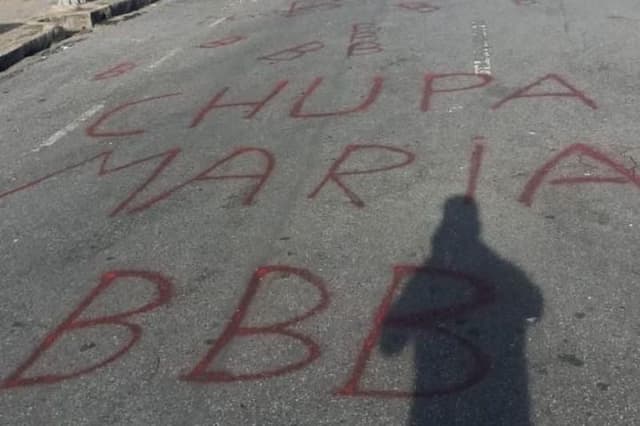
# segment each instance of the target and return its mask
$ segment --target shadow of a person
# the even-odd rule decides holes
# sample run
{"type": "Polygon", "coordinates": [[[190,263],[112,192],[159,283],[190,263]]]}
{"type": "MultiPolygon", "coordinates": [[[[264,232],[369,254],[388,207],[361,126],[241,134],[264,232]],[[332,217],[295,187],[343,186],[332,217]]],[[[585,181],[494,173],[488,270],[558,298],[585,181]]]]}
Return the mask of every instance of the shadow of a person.
{"type": "Polygon", "coordinates": [[[453,196],[446,201],[442,220],[432,239],[431,256],[421,267],[406,267],[409,278],[397,299],[385,314],[379,350],[386,356],[397,354],[411,342],[414,346],[415,379],[409,424],[416,426],[447,426],[451,425],[478,426],[530,426],[526,350],[526,326],[541,316],[543,299],[537,287],[527,279],[525,273],[492,251],[480,238],[480,223],[475,202],[462,196],[453,196]]]}

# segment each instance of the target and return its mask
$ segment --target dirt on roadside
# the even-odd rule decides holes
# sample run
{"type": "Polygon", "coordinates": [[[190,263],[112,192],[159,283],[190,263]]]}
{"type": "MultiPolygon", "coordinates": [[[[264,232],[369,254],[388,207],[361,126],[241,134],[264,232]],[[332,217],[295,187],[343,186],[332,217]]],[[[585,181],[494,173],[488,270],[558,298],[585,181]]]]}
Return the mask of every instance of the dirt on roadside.
{"type": "Polygon", "coordinates": [[[31,18],[42,15],[53,5],[57,4],[57,0],[0,0],[0,23],[16,23],[23,22],[31,18]]]}

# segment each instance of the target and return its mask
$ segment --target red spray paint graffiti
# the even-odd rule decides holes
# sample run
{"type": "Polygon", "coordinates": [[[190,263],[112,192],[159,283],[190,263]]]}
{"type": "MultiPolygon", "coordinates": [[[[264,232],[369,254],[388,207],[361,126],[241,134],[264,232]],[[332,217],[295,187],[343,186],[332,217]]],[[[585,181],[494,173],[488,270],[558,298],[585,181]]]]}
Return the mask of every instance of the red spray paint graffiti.
{"type": "Polygon", "coordinates": [[[493,79],[490,75],[485,74],[463,73],[452,73],[440,74],[426,73],[424,77],[424,86],[421,104],[421,110],[425,112],[429,110],[431,106],[431,99],[434,93],[446,93],[470,90],[484,87],[491,83],[493,79]],[[481,80],[477,83],[458,87],[448,87],[440,89],[434,88],[434,81],[439,80],[457,79],[460,78],[464,81],[471,79],[481,80]]]}
{"type": "Polygon", "coordinates": [[[640,189],[640,176],[636,174],[633,170],[628,170],[621,164],[591,146],[584,144],[574,144],[567,147],[554,156],[539,168],[535,172],[526,184],[518,200],[527,206],[531,206],[535,194],[540,187],[544,182],[545,178],[563,161],[573,157],[588,157],[615,172],[617,176],[583,176],[561,177],[550,180],[550,184],[555,185],[596,184],[611,183],[624,184],[629,183],[634,185],[640,189]]]}
{"type": "MultiPolygon", "coordinates": [[[[16,188],[0,193],[0,199],[35,186],[53,177],[94,161],[100,161],[99,177],[156,159],[160,162],[143,182],[132,191],[110,213],[111,217],[126,210],[130,213],[139,212],[170,196],[174,192],[193,183],[211,180],[253,179],[258,182],[244,198],[243,205],[251,205],[271,174],[276,160],[270,152],[257,148],[241,148],[196,176],[133,207],[131,203],[158,177],[180,152],[179,147],[164,152],[130,162],[121,166],[112,167],[108,165],[113,152],[109,150],[85,160],[31,181],[16,188]],[[265,167],[262,171],[214,176],[209,175],[217,166],[238,156],[249,153],[261,155],[265,161],[265,167]]],[[[379,98],[383,88],[383,76],[374,76],[368,91],[352,105],[328,111],[308,112],[304,109],[325,81],[323,77],[316,77],[301,95],[293,101],[289,114],[290,118],[326,118],[366,112],[379,98]]],[[[446,73],[442,74],[426,73],[424,79],[420,109],[425,112],[431,109],[434,95],[466,91],[483,88],[493,81],[492,77],[484,74],[458,73],[446,73]]],[[[503,99],[491,108],[496,109],[501,108],[510,101],[519,98],[542,97],[560,98],[573,97],[590,107],[596,108],[596,102],[555,74],[548,74],[503,99]],[[546,80],[557,82],[570,90],[566,92],[529,92],[533,88],[546,80]]],[[[215,110],[223,108],[238,108],[246,110],[243,118],[252,119],[285,89],[290,81],[281,79],[262,99],[222,102],[230,88],[226,86],[197,111],[189,127],[197,127],[215,110]]],[[[348,147],[316,188],[309,194],[309,198],[315,198],[324,186],[330,181],[336,184],[355,206],[362,207],[365,203],[341,179],[347,176],[371,173],[401,167],[413,162],[413,153],[397,149],[408,157],[399,164],[380,169],[362,170],[340,170],[348,156],[362,149],[355,145],[348,147]]],[[[107,121],[115,121],[117,114],[137,105],[176,96],[180,93],[170,93],[124,103],[104,113],[86,128],[86,133],[93,137],[117,137],[136,136],[144,133],[146,129],[102,130],[107,121]]],[[[551,184],[602,183],[635,183],[635,175],[621,172],[622,176],[610,178],[578,177],[552,181],[551,184]]],[[[467,192],[469,198],[475,194],[479,170],[484,148],[478,144],[473,154],[467,192]]],[[[520,198],[523,203],[530,205],[533,194],[542,181],[537,177],[528,184],[520,198]]],[[[392,150],[397,148],[378,146],[378,149],[392,150]]]]}
{"type": "Polygon", "coordinates": [[[352,31],[350,39],[350,43],[347,50],[347,57],[365,55],[382,52],[383,49],[378,41],[378,37],[377,35],[379,28],[373,23],[357,23],[352,25],[352,31]]]}
{"type": "Polygon", "coordinates": [[[86,134],[91,137],[119,137],[143,134],[146,131],[142,129],[115,131],[101,131],[97,129],[110,118],[117,113],[134,106],[140,104],[170,97],[181,95],[181,93],[170,93],[162,95],[141,99],[140,100],[127,102],[112,109],[104,113],[93,122],[86,130],[86,134]]]}
{"type": "Polygon", "coordinates": [[[353,205],[361,208],[365,205],[358,195],[349,188],[341,179],[341,177],[376,173],[404,167],[412,163],[415,159],[415,155],[412,153],[403,149],[390,146],[367,144],[356,144],[352,145],[348,145],[337,160],[333,163],[325,176],[319,184],[313,191],[309,193],[308,198],[315,198],[323,187],[329,182],[335,183],[347,196],[353,205]],[[368,150],[378,150],[387,151],[393,153],[402,154],[405,158],[400,162],[375,168],[360,170],[340,170],[344,162],[356,152],[362,152],[368,150]]]}
{"type": "Polygon", "coordinates": [[[524,87],[515,91],[515,92],[496,103],[490,108],[497,109],[501,107],[506,103],[515,99],[531,97],[572,97],[583,102],[586,105],[593,109],[597,109],[596,103],[582,92],[573,86],[560,76],[556,74],[547,74],[524,87]],[[531,89],[542,84],[544,81],[554,81],[568,89],[568,91],[560,92],[548,92],[528,93],[531,89]]]}
{"type": "Polygon", "coordinates": [[[366,111],[376,100],[382,90],[383,78],[377,76],[373,78],[373,84],[366,98],[360,104],[353,107],[337,111],[314,113],[309,113],[301,112],[308,97],[310,97],[323,82],[323,77],[317,77],[302,95],[294,103],[290,112],[290,116],[296,118],[304,118],[337,116],[366,111]]]}
{"type": "Polygon", "coordinates": [[[159,160],[157,165],[143,182],[133,190],[110,212],[109,216],[115,216],[126,209],[128,214],[138,213],[149,208],[159,202],[168,198],[174,193],[188,185],[217,180],[225,181],[243,179],[254,179],[256,183],[243,199],[243,205],[251,205],[259,191],[264,187],[273,170],[275,163],[275,159],[271,153],[263,148],[236,148],[232,153],[214,163],[186,181],[160,193],[136,205],[129,206],[175,159],[180,152],[180,148],[174,148],[164,152],[130,162],[122,166],[112,167],[107,166],[114,151],[106,151],[81,162],[72,165],[29,182],[18,187],[0,194],[0,199],[8,196],[34,187],[52,178],[95,161],[100,161],[100,167],[98,171],[98,176],[103,176],[154,160],[159,160]],[[259,172],[226,174],[222,175],[212,175],[214,170],[230,163],[235,159],[242,156],[256,154],[264,159],[263,169],[259,172]]]}
{"type": "Polygon", "coordinates": [[[110,68],[95,75],[92,80],[96,81],[103,80],[113,78],[127,73],[135,68],[137,66],[131,62],[122,62],[110,68]]]}
{"type": "Polygon", "coordinates": [[[218,108],[237,107],[251,107],[251,110],[243,118],[249,119],[253,118],[265,105],[283,90],[288,83],[287,79],[278,82],[268,95],[259,101],[246,101],[221,104],[219,102],[230,88],[226,87],[216,94],[212,98],[203,108],[201,108],[193,119],[189,127],[193,128],[199,125],[202,120],[214,109],[218,108]]]}
{"type": "Polygon", "coordinates": [[[138,213],[169,197],[174,193],[189,185],[212,180],[223,180],[252,179],[256,181],[255,186],[248,192],[243,201],[243,205],[251,205],[259,191],[262,189],[272,172],[275,164],[275,160],[272,154],[267,150],[260,148],[240,148],[235,150],[230,154],[222,159],[217,161],[213,164],[186,181],[171,188],[130,209],[129,213],[138,213]],[[212,172],[239,157],[247,154],[259,154],[264,160],[264,165],[263,170],[259,173],[230,174],[220,175],[211,175],[212,172]]]}
{"type": "MultiPolygon", "coordinates": [[[[129,214],[139,213],[168,198],[174,193],[190,185],[209,181],[254,180],[255,184],[251,188],[244,196],[242,204],[246,206],[254,205],[257,195],[264,187],[274,170],[276,161],[273,153],[261,148],[247,147],[237,149],[185,181],[161,192],[135,205],[131,205],[165,170],[181,152],[180,148],[175,148],[117,166],[110,165],[114,151],[105,151],[87,159],[63,168],[4,192],[0,193],[0,199],[34,188],[55,177],[94,162],[100,165],[96,176],[101,177],[147,163],[156,164],[144,180],[133,189],[110,211],[109,216],[114,216],[125,211],[129,214]],[[211,175],[215,170],[245,155],[256,155],[263,159],[263,166],[256,171],[211,175]]],[[[352,204],[358,207],[364,207],[364,201],[344,181],[344,177],[378,173],[407,166],[415,160],[415,154],[403,149],[385,145],[365,144],[353,144],[347,146],[331,166],[318,185],[308,194],[308,198],[315,199],[326,185],[332,182],[344,193],[352,204]],[[379,167],[355,170],[345,168],[345,163],[354,155],[373,151],[374,150],[386,152],[393,154],[401,154],[404,158],[398,162],[379,167]]],[[[617,175],[610,176],[596,176],[590,175],[557,177],[547,181],[551,185],[601,184],[607,183],[624,184],[632,184],[640,188],[640,178],[633,169],[628,169],[595,148],[584,144],[572,144],[554,156],[536,171],[526,184],[518,200],[527,206],[531,206],[535,194],[545,181],[546,177],[563,161],[572,157],[587,157],[605,166],[617,175]]],[[[486,145],[483,137],[474,138],[467,183],[466,196],[471,201],[475,196],[486,145]]]]}
{"type": "Polygon", "coordinates": [[[101,160],[99,169],[97,174],[99,177],[108,175],[112,173],[124,170],[134,166],[158,159],[159,161],[157,165],[143,182],[132,191],[128,195],[125,199],[121,202],[110,212],[109,216],[115,216],[127,207],[130,202],[140,193],[154,180],[158,177],[161,173],[175,158],[180,152],[180,148],[175,148],[164,152],[130,162],[120,166],[113,167],[109,167],[108,164],[113,154],[112,150],[106,151],[81,162],[66,167],[37,179],[31,181],[16,188],[0,193],[0,199],[8,196],[34,187],[52,178],[95,161],[101,160]]]}
{"type": "MultiPolygon", "coordinates": [[[[491,75],[460,72],[462,73],[425,73],[420,107],[425,113],[431,109],[434,95],[448,93],[461,92],[486,87],[494,80],[491,75]]],[[[316,77],[302,94],[293,103],[289,112],[290,118],[320,118],[366,112],[378,99],[383,89],[384,76],[375,75],[372,79],[372,83],[368,92],[359,103],[354,106],[328,112],[303,112],[304,106],[325,81],[324,77],[316,77]]],[[[574,97],[592,108],[597,108],[595,102],[584,93],[572,86],[563,78],[554,74],[548,74],[525,87],[516,91],[493,105],[492,109],[498,109],[513,100],[520,98],[548,97],[557,98],[574,97]],[[565,92],[529,92],[532,88],[547,80],[553,81],[570,90],[565,92]]],[[[211,111],[218,108],[235,107],[249,108],[244,118],[251,119],[287,87],[289,80],[280,80],[263,99],[252,101],[221,102],[231,87],[226,87],[215,94],[207,104],[198,110],[189,127],[197,127],[211,111]]],[[[136,136],[144,133],[145,129],[105,130],[100,129],[106,122],[114,119],[117,114],[137,105],[180,95],[180,93],[170,93],[124,103],[105,112],[86,128],[87,135],[94,137],[115,137],[136,136]]],[[[291,60],[321,48],[322,43],[315,41],[262,57],[268,60],[291,60]]],[[[372,53],[376,49],[360,46],[365,50],[359,51],[359,47],[355,47],[349,54],[359,54],[372,53]]]]}
{"type": "Polygon", "coordinates": [[[439,326],[438,322],[447,319],[455,319],[466,313],[490,304],[494,301],[494,291],[488,284],[479,279],[469,275],[453,271],[435,268],[423,268],[412,265],[398,265],[393,267],[393,277],[388,290],[374,316],[374,325],[364,342],[356,360],[355,365],[347,382],[337,391],[337,395],[350,396],[361,396],[391,398],[428,398],[455,393],[463,390],[480,381],[487,374],[490,363],[490,358],[470,341],[439,326]],[[467,369],[465,380],[438,388],[422,392],[376,389],[361,389],[360,384],[361,380],[366,371],[368,361],[381,335],[383,327],[423,329],[438,334],[442,334],[456,342],[461,351],[469,353],[474,361],[467,369]],[[466,283],[473,292],[472,300],[465,302],[399,316],[388,316],[395,295],[398,291],[401,283],[404,279],[415,275],[421,273],[445,277],[466,283]]]}
{"type": "Polygon", "coordinates": [[[434,6],[426,2],[422,1],[411,1],[407,2],[402,2],[395,5],[400,8],[420,13],[429,13],[437,11],[439,8],[438,6],[434,6]]]}
{"type": "Polygon", "coordinates": [[[469,201],[473,200],[475,197],[476,190],[480,172],[481,165],[486,143],[485,139],[482,137],[474,137],[473,142],[473,149],[470,161],[470,169],[468,178],[467,189],[464,197],[469,201]]]}
{"type": "Polygon", "coordinates": [[[328,10],[337,8],[342,6],[341,0],[297,0],[292,2],[289,9],[285,14],[286,17],[290,17],[297,16],[318,10],[328,10]]]}
{"type": "Polygon", "coordinates": [[[173,291],[171,282],[166,278],[158,273],[143,271],[120,270],[106,273],[102,276],[100,282],[79,304],[64,321],[48,334],[26,360],[0,384],[0,388],[11,388],[34,385],[55,383],[85,375],[101,368],[117,360],[135,346],[142,334],[142,326],[129,322],[130,318],[153,310],[168,303],[172,296],[173,291]],[[41,356],[46,352],[66,333],[71,333],[76,330],[86,329],[104,325],[119,327],[127,329],[130,335],[129,341],[109,356],[90,366],[68,373],[49,373],[30,377],[25,375],[41,356]],[[133,278],[140,279],[155,286],[156,293],[152,301],[142,306],[130,310],[96,318],[85,319],[81,318],[84,311],[105,291],[117,282],[127,278],[133,278]]]}
{"type": "Polygon", "coordinates": [[[213,346],[188,374],[184,375],[182,380],[201,382],[230,382],[265,379],[290,373],[303,368],[315,361],[320,355],[320,347],[313,339],[301,333],[291,330],[292,326],[320,313],[326,309],[329,303],[329,293],[324,282],[307,270],[283,265],[268,265],[258,268],[251,278],[243,296],[230,321],[213,346]],[[222,353],[223,349],[237,337],[274,335],[283,336],[298,342],[306,348],[306,357],[279,368],[246,374],[235,374],[230,371],[210,369],[211,365],[222,353]],[[294,275],[302,279],[318,291],[319,299],[314,307],[301,314],[277,323],[259,326],[251,326],[243,324],[248,311],[264,280],[271,274],[277,274],[294,275]]]}
{"type": "Polygon", "coordinates": [[[315,52],[324,48],[324,44],[319,41],[313,41],[298,45],[276,52],[263,56],[258,58],[258,60],[262,60],[275,62],[290,61],[294,60],[307,54],[308,53],[315,52]]]}
{"type": "Polygon", "coordinates": [[[229,36],[221,39],[213,40],[208,41],[203,43],[198,47],[202,48],[216,48],[224,46],[231,45],[243,40],[245,40],[248,38],[245,36],[232,35],[234,36],[229,36]]]}

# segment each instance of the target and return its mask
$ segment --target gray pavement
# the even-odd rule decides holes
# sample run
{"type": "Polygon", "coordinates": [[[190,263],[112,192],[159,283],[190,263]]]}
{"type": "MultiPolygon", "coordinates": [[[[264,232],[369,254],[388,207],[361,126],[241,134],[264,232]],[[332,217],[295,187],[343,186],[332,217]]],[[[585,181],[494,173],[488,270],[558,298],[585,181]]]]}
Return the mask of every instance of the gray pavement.
{"type": "Polygon", "coordinates": [[[0,74],[0,208],[2,220],[0,307],[0,424],[299,425],[628,425],[639,424],[640,267],[635,258],[640,220],[638,49],[640,6],[632,0],[589,0],[381,2],[313,1],[286,2],[167,0],[59,44],[0,74]]]}

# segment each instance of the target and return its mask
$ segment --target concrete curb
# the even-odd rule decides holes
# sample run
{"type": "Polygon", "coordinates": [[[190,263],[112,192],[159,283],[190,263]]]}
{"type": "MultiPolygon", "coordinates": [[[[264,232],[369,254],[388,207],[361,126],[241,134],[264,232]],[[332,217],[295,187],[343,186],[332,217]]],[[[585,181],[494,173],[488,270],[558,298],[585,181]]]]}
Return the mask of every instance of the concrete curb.
{"type": "Polygon", "coordinates": [[[3,71],[21,60],[25,57],[36,53],[49,47],[54,41],[62,39],[67,36],[62,28],[56,25],[48,24],[35,23],[33,24],[25,24],[0,36],[0,71],[3,71]]]}
{"type": "Polygon", "coordinates": [[[151,4],[159,0],[100,0],[73,8],[63,9],[54,8],[44,16],[25,23],[14,29],[0,35],[0,72],[5,70],[27,57],[47,48],[54,42],[68,37],[77,32],[89,30],[96,24],[116,16],[126,14],[151,4]]]}

